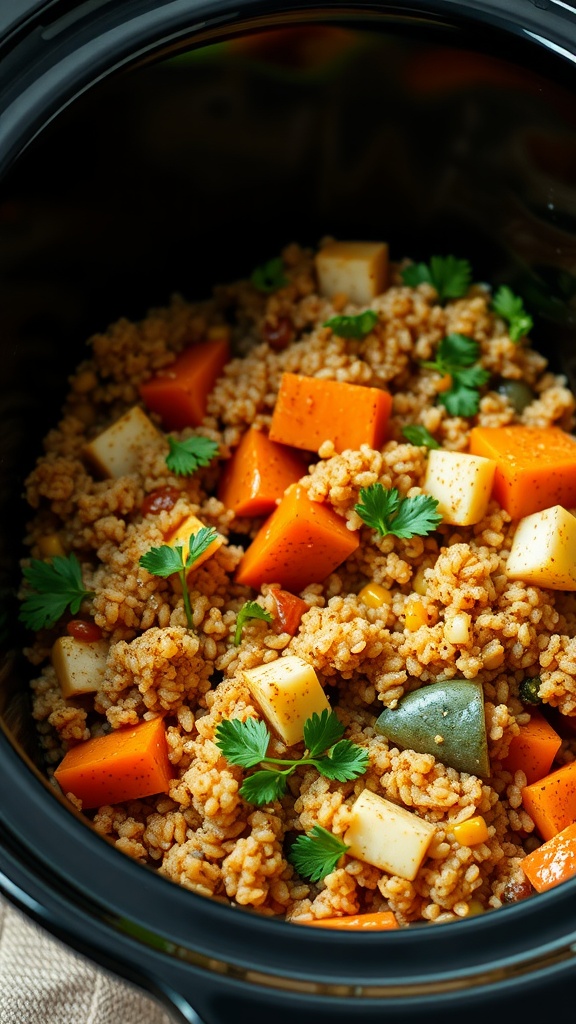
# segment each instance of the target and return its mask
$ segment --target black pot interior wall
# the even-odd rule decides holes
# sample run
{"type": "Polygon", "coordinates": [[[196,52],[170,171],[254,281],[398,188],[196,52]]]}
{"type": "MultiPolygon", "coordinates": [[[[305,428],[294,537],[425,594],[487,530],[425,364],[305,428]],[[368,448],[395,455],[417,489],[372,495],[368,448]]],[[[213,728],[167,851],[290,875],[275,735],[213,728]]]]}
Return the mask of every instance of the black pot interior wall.
{"type": "MultiPolygon", "coordinates": [[[[120,316],[139,319],[150,306],[166,303],[173,291],[193,300],[208,295],[212,284],[245,275],[291,240],[314,246],[324,234],[389,240],[393,259],[451,253],[471,259],[476,280],[510,283],[538,318],[534,342],[569,372],[576,316],[576,146],[574,105],[569,91],[532,71],[530,53],[517,61],[494,56],[460,37],[436,38],[320,25],[244,36],[111,77],[70,106],[30,146],[0,185],[0,309],[3,365],[0,380],[0,577],[3,637],[9,647],[20,647],[15,600],[24,511],[20,493],[44,432],[57,417],[68,371],[85,355],[87,338],[120,316]]],[[[11,725],[20,736],[26,719],[5,685],[3,703],[11,725]]]]}

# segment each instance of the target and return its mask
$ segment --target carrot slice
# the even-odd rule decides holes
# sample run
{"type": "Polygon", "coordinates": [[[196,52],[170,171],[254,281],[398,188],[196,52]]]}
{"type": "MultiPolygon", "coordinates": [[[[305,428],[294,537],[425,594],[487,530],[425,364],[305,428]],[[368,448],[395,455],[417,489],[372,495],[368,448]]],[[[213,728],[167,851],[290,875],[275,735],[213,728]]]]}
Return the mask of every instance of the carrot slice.
{"type": "Polygon", "coordinates": [[[329,440],[333,442],[337,453],[348,449],[358,449],[363,443],[379,450],[385,439],[392,402],[391,395],[382,389],[288,373],[283,373],[271,423],[269,435],[272,440],[301,449],[317,452],[324,441],[329,440]]]}
{"type": "Polygon", "coordinates": [[[168,367],[156,376],[140,385],[140,395],[147,408],[160,416],[164,428],[168,430],[180,430],[188,426],[197,426],[201,424],[206,414],[207,398],[230,356],[229,337],[223,336],[189,347],[168,367]]]}
{"type": "Polygon", "coordinates": [[[297,484],[289,487],[276,509],[264,523],[242,558],[236,573],[236,582],[258,589],[263,582],[275,583],[292,592],[298,593],[309,584],[321,582],[355,551],[359,543],[358,534],[347,529],[345,521],[327,505],[311,501],[303,487],[297,484]]]}
{"type": "Polygon", "coordinates": [[[399,928],[398,922],[393,912],[388,911],[367,913],[344,917],[313,920],[301,920],[293,918],[292,923],[325,928],[367,931],[387,930],[399,928]]]}
{"type": "Polygon", "coordinates": [[[123,727],[108,734],[85,741],[71,748],[66,754],[54,774],[64,794],[71,793],[81,801],[84,809],[136,799],[167,791],[172,772],[170,764],[164,724],[162,718],[156,718],[130,727],[123,727]]]}
{"type": "Polygon", "coordinates": [[[522,770],[526,775],[528,785],[541,779],[549,773],[551,766],[561,744],[561,738],[542,714],[537,711],[533,711],[529,722],[520,726],[520,732],[511,741],[508,754],[501,764],[505,769],[513,773],[518,770],[522,770]]]}
{"type": "Polygon", "coordinates": [[[533,820],[544,841],[550,839],[569,825],[576,821],[576,761],[565,765],[537,781],[522,788],[522,801],[524,807],[533,820]]]}
{"type": "Polygon", "coordinates": [[[526,876],[536,891],[541,893],[576,875],[576,822],[574,822],[530,853],[521,862],[521,866],[526,876]]]}
{"type": "Polygon", "coordinates": [[[243,436],[236,450],[223,471],[218,491],[218,498],[238,516],[258,516],[270,514],[289,485],[298,481],[306,472],[306,467],[301,455],[282,445],[270,440],[263,431],[250,427],[243,436]]]}
{"type": "Polygon", "coordinates": [[[556,505],[561,505],[568,509],[576,505],[576,440],[560,428],[555,426],[540,428],[514,424],[502,427],[473,427],[470,436],[470,453],[493,459],[496,463],[492,495],[514,520],[556,505]]]}

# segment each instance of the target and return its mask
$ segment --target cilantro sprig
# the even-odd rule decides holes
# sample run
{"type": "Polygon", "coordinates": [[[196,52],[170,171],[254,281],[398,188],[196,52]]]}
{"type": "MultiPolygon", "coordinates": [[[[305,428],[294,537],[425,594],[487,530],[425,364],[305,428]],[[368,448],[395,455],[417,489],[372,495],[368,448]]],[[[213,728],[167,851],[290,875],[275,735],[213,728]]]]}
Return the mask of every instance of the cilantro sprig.
{"type": "Polygon", "coordinates": [[[321,826],[316,824],[307,835],[298,836],[292,845],[288,858],[301,876],[314,882],[319,881],[334,870],[341,857],[350,848],[347,844],[321,826]]]}
{"type": "Polygon", "coordinates": [[[325,709],[320,715],[313,713],[304,724],[303,730],[306,755],[298,759],[280,759],[267,756],[270,734],[265,722],[250,718],[244,722],[238,719],[222,720],[216,728],[216,744],[230,763],[245,768],[251,768],[261,764],[272,765],[272,768],[262,768],[245,779],[239,791],[248,802],[261,806],[280,798],[286,793],[288,777],[301,765],[312,765],[326,778],[341,782],[353,779],[364,773],[368,766],[369,756],[367,751],[348,740],[342,739],[344,729],[335,712],[325,709]]]}
{"type": "Polygon", "coordinates": [[[187,573],[194,564],[208,549],[218,536],[217,531],[212,527],[202,527],[190,537],[186,559],[184,555],[183,544],[155,546],[139,558],[139,565],[153,575],[167,578],[176,573],[181,583],[186,618],[189,629],[193,630],[193,623],[190,597],[187,582],[187,573]]]}
{"type": "Polygon", "coordinates": [[[245,602],[240,610],[237,617],[234,638],[234,643],[237,647],[241,641],[242,633],[245,622],[251,619],[257,619],[265,621],[269,623],[272,622],[272,617],[257,601],[254,600],[245,602]]]}
{"type": "Polygon", "coordinates": [[[472,276],[471,266],[468,260],[460,259],[450,255],[444,257],[436,255],[431,257],[428,263],[422,262],[409,265],[402,270],[401,274],[403,283],[411,287],[416,287],[422,283],[428,283],[436,290],[440,304],[466,295],[471,282],[472,276]]]}
{"type": "Polygon", "coordinates": [[[166,465],[175,475],[186,476],[192,475],[198,468],[208,466],[218,452],[218,444],[211,439],[203,436],[192,436],[182,441],[178,440],[172,436],[168,436],[169,452],[166,458],[166,465]]]}
{"type": "Polygon", "coordinates": [[[375,529],[383,536],[391,534],[402,539],[409,539],[416,535],[425,536],[437,528],[443,517],[436,511],[439,502],[430,495],[419,495],[402,498],[396,488],[386,489],[378,482],[366,488],[362,488],[359,493],[361,503],[355,504],[355,510],[366,525],[375,529]]]}
{"type": "Polygon", "coordinates": [[[477,413],[480,399],[479,389],[488,381],[490,373],[476,363],[480,353],[480,346],[476,340],[459,333],[451,333],[444,337],[439,344],[434,361],[423,361],[422,366],[436,371],[451,378],[450,388],[438,394],[437,401],[446,408],[450,415],[464,417],[472,416],[477,413]]]}
{"type": "Polygon", "coordinates": [[[249,280],[256,289],[265,293],[271,293],[288,284],[283,261],[281,257],[275,257],[262,264],[254,269],[249,280]]]}
{"type": "Polygon", "coordinates": [[[366,310],[359,314],[347,316],[343,315],[334,316],[324,323],[323,326],[331,328],[334,334],[345,339],[361,339],[372,331],[378,321],[378,314],[372,310],[366,310]]]}
{"type": "Polygon", "coordinates": [[[514,294],[512,290],[506,285],[501,285],[494,296],[491,304],[494,312],[507,322],[511,341],[518,342],[530,332],[533,326],[532,318],[525,309],[522,298],[514,294]]]}
{"type": "Polygon", "coordinates": [[[83,601],[94,596],[94,592],[88,590],[83,586],[81,566],[74,552],[66,556],[55,555],[49,562],[32,558],[29,565],[23,568],[23,576],[34,592],[25,597],[20,607],[19,618],[27,627],[35,631],[53,626],[68,609],[74,616],[78,612],[83,601]]]}
{"type": "Polygon", "coordinates": [[[441,446],[427,429],[426,427],[420,424],[407,424],[402,430],[403,435],[412,445],[425,447],[431,450],[440,448],[441,446]]]}

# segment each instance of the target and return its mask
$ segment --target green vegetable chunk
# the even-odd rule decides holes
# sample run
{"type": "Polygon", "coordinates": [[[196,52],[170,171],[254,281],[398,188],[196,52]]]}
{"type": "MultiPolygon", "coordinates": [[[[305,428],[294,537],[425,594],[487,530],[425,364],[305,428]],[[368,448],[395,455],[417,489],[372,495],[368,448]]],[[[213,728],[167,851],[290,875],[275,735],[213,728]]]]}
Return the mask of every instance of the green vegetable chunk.
{"type": "Polygon", "coordinates": [[[380,715],[375,726],[375,730],[403,748],[409,748],[421,753],[431,753],[444,764],[457,770],[485,778],[490,775],[484,712],[483,688],[479,682],[467,680],[452,680],[423,686],[421,689],[406,694],[395,709],[385,709],[380,715]]]}

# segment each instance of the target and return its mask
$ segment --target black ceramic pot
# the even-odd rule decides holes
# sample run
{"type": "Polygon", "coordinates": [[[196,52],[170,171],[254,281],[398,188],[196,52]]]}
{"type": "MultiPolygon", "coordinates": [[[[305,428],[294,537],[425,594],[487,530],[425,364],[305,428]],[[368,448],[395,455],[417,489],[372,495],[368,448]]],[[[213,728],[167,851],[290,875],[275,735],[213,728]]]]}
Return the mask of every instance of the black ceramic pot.
{"type": "Polygon", "coordinates": [[[485,1021],[491,1014],[510,1023],[548,1016],[550,1005],[571,1007],[576,976],[576,881],[501,911],[438,927],[423,926],[378,936],[301,929],[202,899],[134,863],[97,835],[45,785],[35,752],[15,599],[23,524],[22,483],[64,395],[67,374],[82,357],[86,337],[122,314],[137,318],[177,290],[190,299],[204,297],[213,283],[240,276],[291,240],[314,245],[322,235],[386,238],[395,258],[450,251],[472,260],[476,278],[514,285],[537,315],[536,345],[576,383],[576,15],[561,0],[419,0],[346,3],[203,0],[90,0],[11,0],[0,7],[0,341],[0,574],[2,653],[0,676],[0,887],[9,899],[71,946],[160,997],[178,1019],[216,1024],[302,1021],[485,1021]]]}

